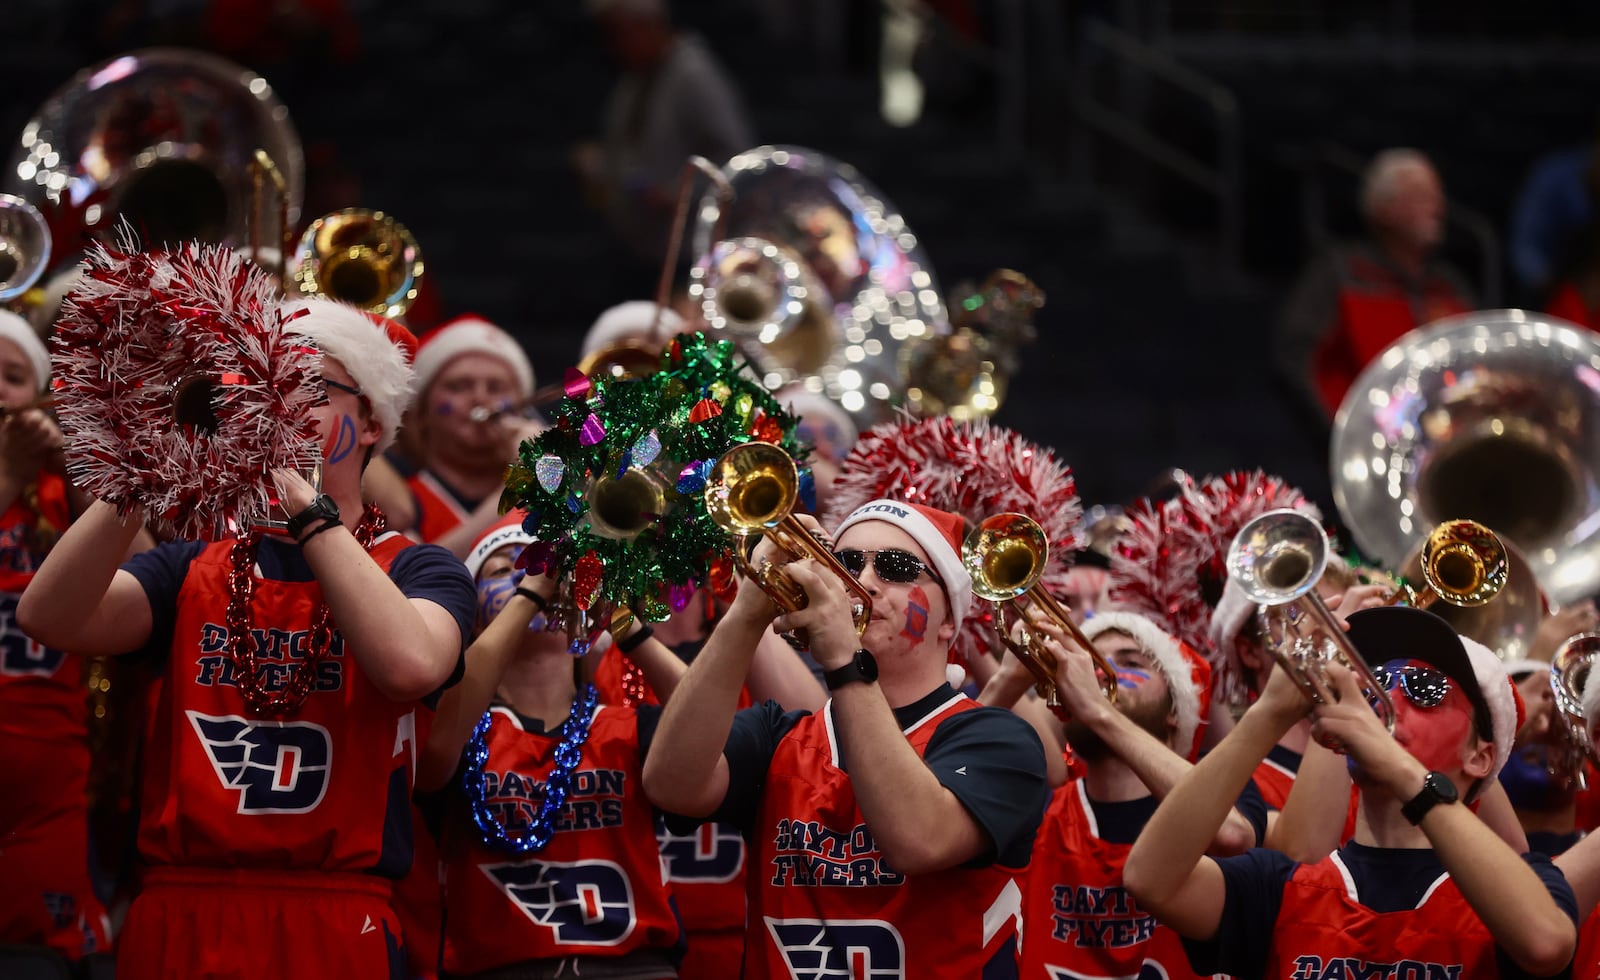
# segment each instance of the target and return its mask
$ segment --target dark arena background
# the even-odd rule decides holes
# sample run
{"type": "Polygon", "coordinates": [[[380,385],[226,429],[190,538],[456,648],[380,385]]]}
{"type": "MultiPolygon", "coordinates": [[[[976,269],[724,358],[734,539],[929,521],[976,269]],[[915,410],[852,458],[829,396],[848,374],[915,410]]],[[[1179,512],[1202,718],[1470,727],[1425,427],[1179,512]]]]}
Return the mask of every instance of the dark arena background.
{"type": "MultiPolygon", "coordinates": [[[[1323,241],[1358,232],[1358,172],[1379,149],[1414,146],[1433,158],[1449,200],[1444,251],[1487,307],[1543,304],[1544,296],[1516,279],[1508,243],[1518,190],[1542,155],[1592,142],[1600,104],[1600,10],[1581,2],[1052,2],[1033,0],[673,0],[676,26],[699,33],[734,82],[756,142],[808,146],[854,166],[904,215],[945,291],[1003,266],[1026,273],[1048,297],[995,420],[1055,449],[1073,468],[1085,504],[1124,503],[1152,489],[1173,466],[1198,474],[1259,465],[1302,487],[1330,513],[1326,423],[1294,407],[1273,358],[1272,330],[1292,278],[1323,241]]],[[[654,293],[654,269],[625,252],[574,176],[574,147],[601,138],[608,96],[621,73],[589,9],[570,0],[217,0],[7,0],[0,128],[12,148],[36,107],[83,66],[151,45],[206,48],[262,74],[287,106],[308,160],[303,220],[348,205],[383,209],[407,224],[422,247],[439,317],[475,310],[523,341],[543,382],[559,379],[592,319],[610,304],[654,293]]]]}

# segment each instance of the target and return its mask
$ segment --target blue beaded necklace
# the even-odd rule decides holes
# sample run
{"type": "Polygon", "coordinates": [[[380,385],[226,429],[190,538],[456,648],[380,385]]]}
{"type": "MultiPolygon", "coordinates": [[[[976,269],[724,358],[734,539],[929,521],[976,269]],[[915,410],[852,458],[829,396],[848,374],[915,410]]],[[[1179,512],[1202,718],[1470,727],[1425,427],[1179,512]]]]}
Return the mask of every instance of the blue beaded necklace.
{"type": "Polygon", "coordinates": [[[554,753],[555,766],[546,780],[538,814],[526,834],[512,836],[495,816],[484,797],[484,771],[490,754],[487,739],[492,712],[486,712],[476,725],[464,751],[463,787],[473,821],[485,846],[518,855],[540,852],[553,839],[555,818],[566,802],[573,773],[581,758],[582,748],[588,736],[597,701],[597,690],[590,683],[573,702],[568,719],[561,726],[561,740],[554,753]]]}

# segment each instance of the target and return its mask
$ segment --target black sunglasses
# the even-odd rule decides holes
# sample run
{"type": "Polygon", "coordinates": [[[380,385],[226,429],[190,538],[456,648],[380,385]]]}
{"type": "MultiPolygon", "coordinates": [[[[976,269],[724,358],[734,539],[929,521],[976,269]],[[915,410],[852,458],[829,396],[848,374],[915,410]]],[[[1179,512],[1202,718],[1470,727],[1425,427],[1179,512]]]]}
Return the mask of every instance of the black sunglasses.
{"type": "Polygon", "coordinates": [[[943,582],[931,567],[913,554],[903,549],[893,548],[869,551],[857,549],[843,549],[833,554],[852,576],[859,577],[864,570],[870,555],[876,576],[887,582],[906,584],[916,581],[923,573],[927,573],[935,582],[943,586],[943,582]]]}
{"type": "Polygon", "coordinates": [[[1392,670],[1384,666],[1379,666],[1372,669],[1373,677],[1384,690],[1390,690],[1396,682],[1407,699],[1414,705],[1421,708],[1433,708],[1440,705],[1451,689],[1450,677],[1435,668],[1423,666],[1409,666],[1392,670]]]}

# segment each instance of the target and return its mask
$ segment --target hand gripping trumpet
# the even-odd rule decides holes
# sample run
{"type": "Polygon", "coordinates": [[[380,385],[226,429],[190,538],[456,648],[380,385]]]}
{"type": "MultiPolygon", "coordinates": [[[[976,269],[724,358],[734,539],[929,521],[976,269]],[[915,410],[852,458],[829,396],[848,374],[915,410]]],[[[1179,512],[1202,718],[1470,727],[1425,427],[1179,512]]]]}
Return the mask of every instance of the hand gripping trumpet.
{"type": "Polygon", "coordinates": [[[1472,520],[1450,520],[1441,523],[1429,534],[1420,552],[1420,569],[1425,585],[1420,591],[1403,582],[1387,600],[1390,605],[1404,602],[1414,608],[1426,609],[1440,601],[1462,608],[1482,606],[1499,594],[1509,579],[1509,565],[1506,550],[1497,535],[1487,526],[1472,520]]]}
{"type": "Polygon", "coordinates": [[[1551,661],[1549,680],[1553,696],[1555,715],[1550,724],[1559,726],[1562,736],[1560,744],[1552,748],[1547,767],[1549,774],[1564,787],[1587,789],[1586,768],[1589,763],[1599,762],[1583,707],[1583,694],[1600,653],[1600,633],[1586,632],[1571,636],[1558,648],[1551,661]]]}
{"type": "MultiPolygon", "coordinates": [[[[871,615],[872,597],[833,554],[831,550],[791,514],[798,494],[799,478],[793,459],[781,448],[764,442],[747,442],[729,449],[716,463],[704,489],[707,513],[717,524],[735,535],[734,559],[741,572],[750,577],[785,611],[792,612],[807,606],[809,598],[778,563],[764,561],[758,568],[750,565],[746,556],[750,537],[765,535],[781,548],[797,556],[814,558],[841,579],[858,602],[853,616],[857,635],[863,632],[871,615]]],[[[809,643],[801,630],[795,639],[803,647],[809,643]]]]}
{"type": "Polygon", "coordinates": [[[967,534],[962,546],[962,560],[972,578],[974,593],[995,603],[999,636],[1035,677],[1037,691],[1051,709],[1059,711],[1061,703],[1055,680],[1056,661],[1043,642],[1047,638],[1018,607],[1018,600],[1026,597],[1032,606],[1067,633],[1075,643],[1091,655],[1101,675],[1104,694],[1114,704],[1117,699],[1117,683],[1114,668],[1074,623],[1068,610],[1039,584],[1049,560],[1049,542],[1040,524],[1032,518],[1018,513],[1004,513],[990,516],[967,534]],[[1010,640],[1007,614],[1019,613],[1024,632],[1021,643],[1010,640]]]}
{"type": "MultiPolygon", "coordinates": [[[[1258,606],[1265,646],[1313,703],[1328,703],[1333,699],[1323,670],[1329,663],[1338,663],[1353,672],[1388,730],[1393,731],[1395,716],[1393,704],[1316,591],[1331,550],[1325,532],[1312,518],[1288,508],[1266,512],[1245,525],[1235,537],[1225,558],[1230,579],[1258,606]]],[[[1340,746],[1325,743],[1325,747],[1340,751],[1340,746]]]]}

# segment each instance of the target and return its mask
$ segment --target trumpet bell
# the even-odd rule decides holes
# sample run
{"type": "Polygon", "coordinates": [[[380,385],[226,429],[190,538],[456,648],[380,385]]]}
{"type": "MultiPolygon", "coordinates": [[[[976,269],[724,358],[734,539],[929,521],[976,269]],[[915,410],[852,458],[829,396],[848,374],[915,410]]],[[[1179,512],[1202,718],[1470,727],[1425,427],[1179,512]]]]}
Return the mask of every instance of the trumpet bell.
{"type": "Polygon", "coordinates": [[[710,331],[726,330],[763,352],[763,369],[800,376],[814,374],[826,364],[837,343],[833,318],[822,304],[823,288],[794,257],[778,245],[760,238],[744,237],[715,243],[708,258],[690,271],[689,298],[700,301],[702,317],[710,331]]]}
{"type": "Polygon", "coordinates": [[[1600,390],[1594,379],[1600,359],[1600,336],[1556,317],[1521,310],[1489,310],[1447,318],[1407,334],[1380,355],[1361,373],[1335,417],[1330,460],[1334,500],[1359,548],[1387,568],[1398,568],[1433,526],[1446,519],[1464,518],[1481,522],[1524,553],[1537,583],[1558,603],[1569,603],[1593,594],[1600,586],[1600,390]]]}
{"type": "Polygon", "coordinates": [[[1276,510],[1260,516],[1240,530],[1228,552],[1227,561],[1229,576],[1257,606],[1270,606],[1292,602],[1314,591],[1325,570],[1330,550],[1326,535],[1315,521],[1294,510],[1276,510]]]}
{"type": "Polygon", "coordinates": [[[596,349],[582,359],[577,366],[579,371],[589,378],[599,377],[615,381],[642,378],[652,375],[661,369],[661,349],[657,346],[634,340],[625,340],[596,349]]]}
{"type": "Polygon", "coordinates": [[[792,458],[781,449],[768,443],[752,442],[734,447],[719,460],[707,482],[706,505],[708,513],[718,525],[735,534],[746,535],[762,533],[776,527],[791,513],[798,495],[798,473],[792,458]]]}
{"type": "Polygon", "coordinates": [[[420,248],[408,228],[384,212],[353,208],[334,212],[315,220],[305,231],[296,250],[292,276],[297,288],[304,295],[322,295],[392,319],[402,317],[417,298],[425,269],[420,248]]]}
{"type": "Polygon", "coordinates": [[[983,598],[997,602],[1014,599],[1025,594],[1039,582],[1045,571],[1049,550],[1048,539],[1039,523],[1023,514],[1008,513],[991,516],[975,527],[963,540],[962,559],[973,580],[973,592],[983,598]]]}
{"type": "Polygon", "coordinates": [[[63,207],[76,211],[91,234],[109,230],[125,219],[142,242],[152,245],[194,240],[237,247],[247,242],[253,194],[250,164],[259,148],[285,177],[287,221],[292,225],[298,218],[304,179],[303,153],[287,111],[261,76],[216,56],[188,49],[156,48],[132,52],[83,69],[46,99],[24,128],[6,166],[3,189],[44,210],[63,207]]]}
{"type": "Polygon", "coordinates": [[[5,303],[22,296],[37,283],[49,264],[52,240],[47,222],[35,206],[14,195],[0,195],[0,303],[5,303]]]}
{"type": "Polygon", "coordinates": [[[1586,632],[1571,637],[1560,646],[1552,658],[1549,678],[1556,716],[1552,723],[1561,726],[1564,744],[1550,768],[1552,775],[1561,777],[1565,784],[1583,786],[1585,766],[1589,763],[1599,763],[1592,732],[1593,719],[1586,718],[1583,695],[1600,654],[1600,633],[1586,632]]]}

